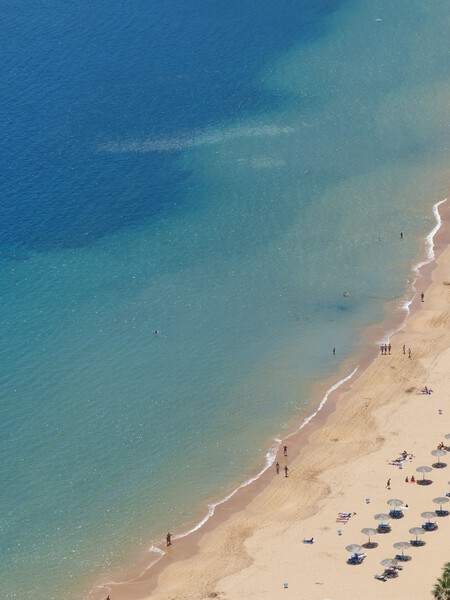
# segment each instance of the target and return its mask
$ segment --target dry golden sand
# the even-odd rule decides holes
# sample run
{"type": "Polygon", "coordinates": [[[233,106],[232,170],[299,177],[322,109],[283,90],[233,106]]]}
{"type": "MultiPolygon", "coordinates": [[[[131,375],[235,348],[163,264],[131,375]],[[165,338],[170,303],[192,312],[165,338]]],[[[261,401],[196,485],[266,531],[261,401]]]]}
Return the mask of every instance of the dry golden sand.
{"type": "MultiPolygon", "coordinates": [[[[184,560],[176,560],[161,571],[155,588],[151,581],[141,580],[138,586],[111,589],[111,600],[141,597],[155,600],[252,599],[340,600],[387,597],[391,599],[428,598],[444,563],[450,560],[450,517],[437,519],[439,530],[424,534],[425,547],[405,550],[412,557],[397,579],[381,582],[374,579],[374,574],[383,572],[380,560],[396,555],[393,543],[413,539],[408,530],[423,523],[420,513],[437,508],[432,500],[450,490],[450,468],[434,469],[428,476],[434,481],[429,487],[405,483],[405,476],[422,477],[414,469],[437,462],[431,453],[450,431],[450,408],[448,384],[450,380],[450,249],[445,249],[434,264],[424,304],[418,294],[413,303],[415,310],[403,330],[392,338],[392,356],[379,356],[338,400],[337,407],[322,427],[312,433],[307,444],[290,466],[289,478],[280,473],[241,510],[201,537],[194,555],[184,560]],[[397,497],[409,505],[402,520],[392,521],[392,533],[373,536],[379,547],[367,551],[367,559],[359,566],[347,566],[345,546],[352,543],[362,544],[368,539],[360,532],[363,527],[376,527],[374,514],[389,511],[386,500],[397,497]],[[415,457],[401,469],[388,463],[405,449],[415,457]],[[357,512],[346,524],[336,523],[339,511],[357,512]],[[425,384],[435,391],[431,396],[417,394],[425,384]],[[313,545],[302,544],[303,538],[313,536],[318,541],[313,545]],[[402,353],[402,344],[412,348],[412,358],[402,353]],[[391,478],[391,490],[386,489],[386,481],[391,478]]],[[[176,559],[177,543],[168,551],[176,559]]],[[[420,290],[424,281],[417,282],[420,290]]]]}

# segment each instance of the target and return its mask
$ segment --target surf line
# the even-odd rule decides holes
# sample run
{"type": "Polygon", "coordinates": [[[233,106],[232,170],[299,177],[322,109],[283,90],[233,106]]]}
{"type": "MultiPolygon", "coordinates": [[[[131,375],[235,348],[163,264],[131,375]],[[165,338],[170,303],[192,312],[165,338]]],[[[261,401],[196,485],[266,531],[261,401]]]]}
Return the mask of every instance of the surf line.
{"type": "MultiPolygon", "coordinates": [[[[242,483],[236,488],[222,499],[214,503],[209,504],[207,512],[203,519],[192,528],[179,534],[173,534],[172,539],[174,540],[183,538],[197,531],[214,515],[216,508],[225,503],[235,495],[240,490],[251,484],[260,478],[274,463],[278,450],[283,442],[295,435],[311,422],[312,419],[322,410],[331,394],[355,375],[359,368],[357,365],[350,374],[338,381],[329,388],[321,400],[316,410],[312,414],[305,418],[299,427],[292,433],[282,439],[276,437],[273,444],[265,456],[265,466],[253,476],[242,483]]],[[[93,591],[105,590],[109,592],[115,586],[134,582],[144,575],[150,569],[160,561],[166,553],[162,549],[152,544],[147,552],[158,555],[140,574],[133,578],[125,581],[110,581],[96,585],[93,591]]]]}
{"type": "Polygon", "coordinates": [[[393,335],[403,330],[406,321],[406,317],[410,315],[410,307],[416,295],[415,285],[420,275],[420,270],[425,266],[429,264],[435,260],[434,243],[434,238],[442,225],[442,218],[439,211],[439,206],[444,203],[447,202],[448,198],[444,198],[444,199],[434,204],[432,208],[436,220],[436,224],[425,238],[426,254],[426,258],[422,261],[413,265],[411,270],[414,274],[414,279],[410,286],[413,291],[413,293],[411,297],[401,301],[398,307],[405,312],[405,318],[401,324],[397,329],[387,331],[384,335],[382,339],[377,341],[376,344],[388,343],[393,335]]]}
{"type": "MultiPolygon", "coordinates": [[[[265,466],[254,476],[245,481],[229,494],[217,502],[209,504],[207,514],[197,525],[185,532],[173,535],[173,540],[183,538],[200,529],[214,514],[216,508],[230,499],[241,489],[246,487],[261,477],[273,464],[279,448],[283,442],[295,435],[305,427],[322,409],[331,394],[355,375],[359,367],[357,365],[354,370],[348,375],[334,384],[329,388],[320,402],[316,411],[304,419],[300,426],[292,433],[282,439],[276,438],[273,445],[266,454],[265,466]]],[[[439,210],[439,206],[448,200],[446,198],[433,205],[433,213],[437,223],[425,239],[427,250],[426,259],[414,265],[412,269],[416,276],[412,285],[412,289],[420,276],[420,269],[435,260],[434,243],[434,237],[442,225],[442,220],[439,210]]],[[[95,586],[94,591],[104,589],[109,591],[111,587],[132,582],[140,578],[164,556],[165,552],[157,546],[151,545],[148,551],[158,556],[139,575],[132,579],[119,582],[111,581],[95,586]]],[[[402,330],[404,326],[404,321],[397,330],[387,331],[382,341],[388,343],[392,336],[402,330]]],[[[410,299],[404,300],[400,308],[405,311],[406,317],[410,312],[410,306],[415,295],[410,299]]]]}
{"type": "MultiPolygon", "coordinates": [[[[273,465],[279,448],[284,441],[294,436],[313,420],[325,405],[330,395],[345,383],[354,377],[360,367],[357,365],[352,372],[334,384],[328,389],[320,402],[316,411],[304,419],[298,428],[283,439],[275,439],[273,445],[266,454],[264,467],[252,477],[242,483],[236,488],[222,499],[217,502],[209,504],[207,513],[200,522],[190,529],[182,533],[173,535],[173,539],[181,539],[200,529],[214,514],[217,507],[225,503],[235,495],[240,490],[248,486],[258,479],[273,465]]],[[[423,261],[414,265],[412,270],[419,276],[419,272],[422,267],[430,263],[435,259],[434,246],[434,238],[442,224],[442,219],[439,212],[439,206],[443,203],[447,201],[447,197],[433,205],[433,212],[436,219],[436,225],[426,237],[425,240],[427,248],[427,258],[423,261]]],[[[406,309],[409,313],[409,306],[413,300],[409,300],[406,309]]],[[[153,546],[154,551],[161,551],[160,549],[153,546]]],[[[404,324],[398,330],[389,334],[392,335],[401,329],[404,324]]]]}

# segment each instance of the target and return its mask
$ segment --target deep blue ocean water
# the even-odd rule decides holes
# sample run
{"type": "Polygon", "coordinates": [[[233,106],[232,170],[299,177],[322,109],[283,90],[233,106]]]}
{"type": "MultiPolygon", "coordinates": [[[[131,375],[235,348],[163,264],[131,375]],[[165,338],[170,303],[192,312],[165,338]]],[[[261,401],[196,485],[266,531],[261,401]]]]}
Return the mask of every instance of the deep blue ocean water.
{"type": "Polygon", "coordinates": [[[168,530],[181,534],[204,516],[208,500],[221,498],[262,467],[273,438],[283,434],[309,401],[312,385],[329,376],[354,353],[363,327],[383,319],[386,303],[407,293],[411,264],[421,256],[424,236],[433,226],[431,206],[448,192],[450,78],[448,73],[450,8],[444,0],[399,2],[350,0],[204,3],[182,0],[159,2],[5,0],[1,7],[3,19],[1,119],[0,234],[1,409],[0,590],[2,598],[86,598],[91,585],[128,564],[137,548],[148,548],[168,530]]]}

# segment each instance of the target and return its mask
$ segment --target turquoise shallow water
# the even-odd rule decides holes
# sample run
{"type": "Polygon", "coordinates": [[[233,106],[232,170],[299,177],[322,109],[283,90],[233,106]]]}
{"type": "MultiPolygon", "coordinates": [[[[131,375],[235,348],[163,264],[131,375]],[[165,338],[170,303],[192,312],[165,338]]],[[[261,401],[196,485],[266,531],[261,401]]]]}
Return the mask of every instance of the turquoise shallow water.
{"type": "Polygon", "coordinates": [[[3,236],[1,250],[1,477],[1,596],[7,598],[86,598],[90,584],[129,562],[130,553],[161,538],[167,529],[182,534],[205,514],[208,500],[221,498],[262,467],[273,438],[282,435],[309,400],[312,385],[335,372],[340,362],[353,354],[363,327],[383,319],[386,302],[404,297],[412,265],[423,251],[423,237],[433,228],[432,204],[446,196],[448,179],[449,41],[450,8],[446,2],[348,2],[295,3],[277,13],[269,3],[248,8],[237,17],[232,5],[206,16],[202,7],[173,4],[183,15],[177,20],[166,7],[113,12],[104,2],[96,5],[97,16],[108,10],[108,18],[95,20],[86,7],[42,2],[24,12],[13,2],[8,3],[8,68],[18,108],[9,100],[0,106],[15,136],[2,185],[3,236]],[[24,27],[45,58],[43,68],[14,56],[24,27]],[[149,30],[170,50],[152,62],[156,46],[147,45],[149,30]],[[205,49],[191,44],[207,31],[205,49]],[[213,62],[207,51],[213,42],[216,56],[213,62]],[[189,48],[189,65],[180,62],[189,48]]]}

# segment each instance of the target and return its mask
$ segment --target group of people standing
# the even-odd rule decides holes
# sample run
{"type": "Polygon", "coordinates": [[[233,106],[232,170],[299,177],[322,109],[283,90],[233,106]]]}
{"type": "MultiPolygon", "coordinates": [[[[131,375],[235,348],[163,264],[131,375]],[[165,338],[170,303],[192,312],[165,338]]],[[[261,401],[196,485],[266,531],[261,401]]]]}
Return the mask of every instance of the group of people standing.
{"type": "MultiPolygon", "coordinates": [[[[287,463],[288,449],[287,445],[283,445],[283,454],[285,458],[286,463],[284,467],[285,477],[289,477],[289,469],[287,463]]],[[[280,464],[277,460],[275,467],[277,476],[280,472],[280,464]]]]}
{"type": "MultiPolygon", "coordinates": [[[[383,343],[380,347],[381,355],[391,355],[391,353],[392,347],[390,343],[386,344],[387,343],[383,343]]],[[[407,352],[409,358],[411,358],[412,354],[411,348],[408,348],[406,351],[406,347],[407,346],[403,345],[402,350],[405,356],[407,352]]]]}

